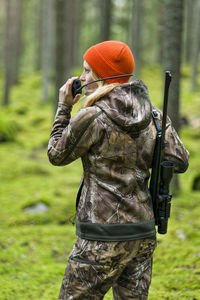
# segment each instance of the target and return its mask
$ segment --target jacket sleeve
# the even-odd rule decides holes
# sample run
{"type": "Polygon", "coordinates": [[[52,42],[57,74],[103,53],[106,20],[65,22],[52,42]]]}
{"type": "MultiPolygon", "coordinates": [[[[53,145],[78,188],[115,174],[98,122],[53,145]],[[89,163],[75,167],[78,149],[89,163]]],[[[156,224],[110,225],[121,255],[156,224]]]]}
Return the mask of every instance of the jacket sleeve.
{"type": "Polygon", "coordinates": [[[182,173],[186,171],[188,167],[189,153],[185,148],[172,124],[170,119],[168,117],[166,128],[166,132],[165,137],[166,143],[165,148],[165,152],[164,156],[165,160],[172,161],[174,164],[174,172],[177,173],[182,173]]]}
{"type": "Polygon", "coordinates": [[[71,113],[72,107],[65,104],[59,103],[49,140],[48,147],[48,156],[51,163],[58,166],[64,165],[68,164],[87,153],[91,146],[98,142],[100,135],[101,130],[97,120],[102,111],[96,107],[91,107],[80,110],[75,116],[71,118],[71,113]]]}

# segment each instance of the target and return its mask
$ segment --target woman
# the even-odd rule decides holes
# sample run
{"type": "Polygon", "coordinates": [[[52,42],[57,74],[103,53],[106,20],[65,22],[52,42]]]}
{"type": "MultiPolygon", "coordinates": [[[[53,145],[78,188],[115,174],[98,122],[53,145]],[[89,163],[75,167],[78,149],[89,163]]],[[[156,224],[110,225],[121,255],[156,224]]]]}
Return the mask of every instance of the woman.
{"type": "MultiPolygon", "coordinates": [[[[153,252],[156,246],[156,235],[154,217],[148,183],[156,135],[156,129],[152,119],[152,106],[148,96],[147,88],[143,82],[138,80],[128,83],[129,77],[110,79],[99,83],[95,82],[85,87],[86,101],[83,108],[72,119],[70,114],[72,107],[80,98],[80,94],[72,98],[72,83],[78,77],[73,77],[68,80],[60,90],[58,108],[49,142],[48,153],[50,162],[55,165],[67,165],[81,156],[84,172],[77,199],[77,213],[76,228],[77,240],[70,255],[59,296],[59,300],[74,299],[102,299],[110,287],[113,287],[114,300],[147,299],[151,276],[153,252]]],[[[84,55],[84,69],[80,79],[85,84],[97,79],[112,76],[130,74],[134,69],[134,59],[131,51],[126,44],[116,41],[107,41],[90,47],[84,55]]],[[[188,154],[168,118],[166,136],[165,159],[173,162],[175,166],[175,172],[185,172],[188,166],[188,154]]],[[[158,119],[161,120],[161,113],[158,109],[158,119]]]]}

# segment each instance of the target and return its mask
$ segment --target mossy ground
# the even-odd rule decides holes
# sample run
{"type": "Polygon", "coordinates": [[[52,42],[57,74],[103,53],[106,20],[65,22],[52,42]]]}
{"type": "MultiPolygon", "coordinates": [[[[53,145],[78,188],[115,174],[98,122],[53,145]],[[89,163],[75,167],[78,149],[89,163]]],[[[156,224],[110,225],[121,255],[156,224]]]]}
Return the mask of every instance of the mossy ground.
{"type": "MultiPolygon", "coordinates": [[[[48,161],[47,154],[47,145],[53,117],[53,110],[50,103],[40,104],[40,92],[41,78],[37,73],[22,79],[19,85],[13,88],[11,95],[11,105],[7,108],[1,108],[0,132],[3,126],[10,127],[7,133],[8,141],[0,143],[0,273],[0,300],[35,299],[52,300],[57,298],[68,255],[75,239],[75,227],[71,224],[75,210],[75,199],[82,172],[81,162],[79,160],[66,167],[53,167],[48,161]],[[24,208],[39,202],[43,202],[49,207],[48,211],[43,214],[28,214],[24,212],[24,208]]],[[[199,128],[192,125],[192,120],[200,118],[200,90],[193,94],[189,88],[189,70],[184,67],[183,74],[181,100],[181,112],[189,121],[189,125],[183,128],[181,132],[181,138],[190,152],[190,168],[186,173],[180,176],[181,193],[172,199],[172,213],[169,223],[168,234],[164,236],[158,235],[158,246],[155,252],[152,283],[149,295],[150,300],[200,299],[200,191],[192,192],[191,188],[194,176],[200,173],[199,168],[200,137],[199,128]]],[[[149,87],[151,101],[156,105],[161,106],[162,96],[162,84],[159,68],[143,70],[142,77],[149,87]]],[[[110,290],[105,299],[112,299],[112,294],[110,290]]],[[[80,105],[74,108],[73,114],[79,109],[80,105]]]]}

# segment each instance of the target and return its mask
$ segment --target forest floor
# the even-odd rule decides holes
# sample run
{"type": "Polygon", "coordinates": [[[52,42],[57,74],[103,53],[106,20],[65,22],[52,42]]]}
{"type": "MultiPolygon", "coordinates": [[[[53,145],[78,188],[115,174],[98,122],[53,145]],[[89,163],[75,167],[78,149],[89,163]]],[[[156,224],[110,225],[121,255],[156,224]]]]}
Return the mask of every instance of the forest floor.
{"type": "MultiPolygon", "coordinates": [[[[80,159],[65,167],[55,167],[50,164],[47,157],[47,145],[53,118],[53,112],[51,103],[41,104],[40,100],[41,88],[41,78],[37,73],[30,76],[25,76],[20,80],[20,84],[13,88],[11,95],[11,105],[7,108],[1,108],[0,115],[0,252],[0,299],[5,300],[39,299],[46,300],[57,299],[68,256],[75,240],[75,228],[72,224],[75,208],[75,199],[82,172],[80,159]],[[26,209],[33,208],[38,203],[42,204],[43,212],[37,213],[26,209]]],[[[200,162],[199,158],[200,148],[200,91],[192,93],[189,87],[189,71],[186,67],[182,72],[181,113],[187,120],[188,124],[181,129],[181,138],[190,153],[190,166],[187,172],[179,176],[181,189],[180,194],[172,198],[172,211],[167,235],[158,235],[158,245],[154,255],[153,276],[149,294],[149,300],[169,300],[200,299],[200,191],[192,191],[192,183],[195,176],[200,175],[200,162]]],[[[160,69],[156,67],[144,70],[141,76],[149,87],[150,97],[154,105],[161,106],[162,100],[162,80],[160,69]]],[[[111,289],[103,299],[107,300],[112,299],[111,289]]],[[[80,107],[79,103],[72,112],[75,113],[80,107]]],[[[4,82],[0,76],[0,88],[4,82]]]]}

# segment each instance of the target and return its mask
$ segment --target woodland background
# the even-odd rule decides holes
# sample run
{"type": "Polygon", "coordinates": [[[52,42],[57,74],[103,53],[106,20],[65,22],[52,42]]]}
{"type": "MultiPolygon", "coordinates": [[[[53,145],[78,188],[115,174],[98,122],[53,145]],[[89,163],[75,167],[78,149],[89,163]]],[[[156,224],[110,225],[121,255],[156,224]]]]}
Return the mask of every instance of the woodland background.
{"type": "MultiPolygon", "coordinates": [[[[30,0],[0,0],[0,180],[0,300],[33,299],[57,299],[60,286],[67,260],[75,238],[75,229],[72,224],[75,212],[75,198],[82,172],[80,160],[61,168],[50,165],[47,156],[47,145],[58,100],[58,90],[71,75],[81,76],[83,62],[82,55],[93,44],[106,40],[113,39],[126,42],[133,51],[136,63],[135,77],[144,80],[148,87],[151,100],[155,106],[162,108],[164,71],[171,70],[173,78],[170,91],[168,111],[173,123],[190,154],[190,166],[187,172],[174,179],[172,186],[173,193],[172,210],[168,232],[165,236],[158,235],[158,246],[155,252],[152,283],[149,295],[149,300],[170,299],[200,299],[200,173],[199,169],[200,135],[200,0],[30,0]]],[[[73,109],[73,115],[81,108],[82,99],[73,109]]],[[[111,289],[104,299],[112,299],[111,289]]]]}

